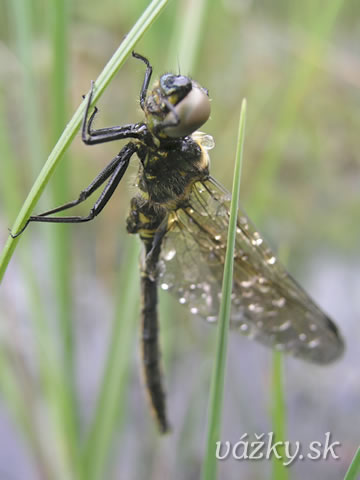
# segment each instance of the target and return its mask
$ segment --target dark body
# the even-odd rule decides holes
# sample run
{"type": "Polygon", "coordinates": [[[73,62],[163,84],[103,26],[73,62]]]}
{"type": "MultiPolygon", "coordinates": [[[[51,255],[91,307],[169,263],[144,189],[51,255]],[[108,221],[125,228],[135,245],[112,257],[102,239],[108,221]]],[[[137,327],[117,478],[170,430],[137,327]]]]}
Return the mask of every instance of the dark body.
{"type": "Polygon", "coordinates": [[[127,221],[127,229],[129,233],[139,234],[145,249],[141,264],[142,323],[142,346],[144,375],[156,417],[161,431],[166,432],[168,428],[165,405],[165,397],[161,379],[159,348],[158,344],[157,293],[157,271],[162,239],[171,227],[173,219],[171,213],[175,212],[180,208],[185,209],[190,206],[188,196],[194,182],[208,179],[208,160],[200,145],[190,137],[180,140],[176,139],[161,141],[157,147],[139,146],[138,155],[141,161],[137,181],[140,192],[131,201],[131,209],[127,221]]]}
{"type": "MultiPolygon", "coordinates": [[[[96,107],[88,120],[94,84],[88,97],[82,128],[82,140],[89,145],[125,139],[131,139],[97,177],[82,191],[77,199],[38,215],[31,216],[21,231],[12,236],[19,236],[30,222],[80,223],[92,220],[102,211],[123,177],[132,156],[136,153],[140,162],[136,185],[139,191],[132,199],[127,224],[127,232],[139,235],[145,248],[141,260],[142,322],[142,344],[144,376],[150,399],[160,430],[165,433],[169,428],[163,391],[158,340],[157,297],[158,285],[170,292],[195,315],[210,322],[216,321],[219,309],[229,216],[230,194],[209,175],[209,157],[207,151],[213,147],[212,137],[196,131],[210,116],[210,105],[207,91],[187,76],[164,74],[148,93],[152,69],[147,59],[138,54],[132,54],[146,64],[145,78],[140,93],[140,105],[146,117],[144,122],[93,130],[92,125],[97,111],[96,107]],[[84,201],[105,182],[105,187],[87,216],[52,216],[84,201]]],[[[336,360],[343,352],[344,344],[336,326],[286,271],[241,207],[238,217],[234,259],[232,306],[230,325],[234,329],[269,346],[318,364],[325,364],[336,360]]]]}

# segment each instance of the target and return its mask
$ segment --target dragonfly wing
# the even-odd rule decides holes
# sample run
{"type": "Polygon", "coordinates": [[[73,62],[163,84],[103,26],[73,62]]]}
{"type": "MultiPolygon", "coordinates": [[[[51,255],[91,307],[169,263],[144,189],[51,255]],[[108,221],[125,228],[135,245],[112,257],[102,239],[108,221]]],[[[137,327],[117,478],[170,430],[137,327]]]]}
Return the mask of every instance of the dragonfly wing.
{"type": "MultiPolygon", "coordinates": [[[[232,300],[231,327],[237,329],[242,333],[267,345],[316,363],[329,363],[340,356],[344,348],[342,340],[335,325],[286,271],[249,219],[244,211],[240,209],[238,218],[234,260],[234,274],[232,300]]],[[[187,306],[193,314],[201,317],[208,321],[216,321],[219,311],[231,196],[225,189],[212,178],[194,184],[186,207],[182,208],[171,214],[169,230],[163,241],[159,267],[159,283],[163,289],[168,290],[178,298],[179,302],[187,306]]]]}

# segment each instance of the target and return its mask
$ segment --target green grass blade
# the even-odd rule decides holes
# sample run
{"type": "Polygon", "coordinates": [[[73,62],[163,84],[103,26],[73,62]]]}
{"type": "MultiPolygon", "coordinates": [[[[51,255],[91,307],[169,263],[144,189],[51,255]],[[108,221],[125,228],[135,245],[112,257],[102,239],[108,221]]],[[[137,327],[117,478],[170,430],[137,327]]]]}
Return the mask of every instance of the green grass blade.
{"type": "Polygon", "coordinates": [[[360,447],[359,447],[356,452],[351,464],[344,478],[344,480],[356,480],[359,478],[360,472],[360,447]]]}
{"type": "MultiPolygon", "coordinates": [[[[72,434],[73,428],[65,377],[57,352],[56,345],[49,329],[48,318],[44,313],[42,293],[37,283],[32,263],[33,259],[28,249],[22,249],[19,256],[29,302],[29,311],[31,315],[36,357],[38,363],[40,380],[44,393],[46,408],[43,414],[42,422],[48,422],[48,444],[37,433],[39,426],[39,418],[30,411],[32,430],[28,436],[31,446],[37,451],[36,458],[42,458],[41,464],[47,463],[53,466],[51,478],[64,478],[64,471],[69,479],[76,475],[78,460],[78,443],[72,434]],[[47,448],[50,441],[53,446],[51,459],[47,448]]],[[[41,141],[37,108],[37,101],[34,94],[34,83],[31,58],[29,46],[32,42],[31,25],[31,10],[27,2],[20,1],[12,2],[13,16],[13,29],[16,33],[18,51],[24,68],[24,85],[25,97],[32,97],[24,102],[24,126],[28,140],[27,145],[33,170],[38,169],[37,165],[41,158],[41,141]]],[[[10,179],[14,180],[10,188],[1,189],[2,198],[9,214],[14,214],[14,206],[19,204],[19,196],[17,186],[16,164],[9,140],[12,134],[5,128],[5,121],[0,135],[1,139],[0,146],[3,170],[0,185],[4,185],[10,179]]],[[[28,392],[22,380],[15,375],[14,387],[11,391],[18,391],[27,401],[25,408],[30,409],[28,392]]],[[[11,362],[6,366],[8,360],[4,357],[3,373],[7,366],[11,371],[11,362]]],[[[3,101],[1,97],[0,104],[1,123],[3,123],[2,106],[3,101]]],[[[38,387],[30,382],[29,389],[38,387]]],[[[25,427],[22,421],[21,426],[25,427]]]]}
{"type": "MultiPolygon", "coordinates": [[[[286,442],[286,431],[287,427],[286,422],[287,417],[286,402],[286,397],[284,387],[284,358],[282,352],[276,351],[272,351],[272,379],[271,398],[272,402],[271,406],[272,426],[276,442],[286,442]]],[[[274,455],[272,458],[272,480],[288,480],[290,477],[289,467],[283,465],[284,459],[286,458],[284,448],[281,446],[278,450],[283,458],[279,459],[274,455]]],[[[278,253],[285,265],[289,255],[289,249],[284,245],[282,245],[278,253]]]]}
{"type": "Polygon", "coordinates": [[[11,25],[15,36],[16,48],[21,64],[22,81],[23,85],[22,106],[22,112],[24,116],[24,123],[26,139],[26,143],[28,150],[28,158],[30,161],[32,174],[36,175],[39,167],[44,156],[44,152],[41,129],[37,128],[41,125],[40,119],[39,104],[38,97],[36,96],[35,79],[33,66],[31,46],[33,41],[31,25],[31,18],[32,12],[31,3],[26,0],[8,1],[11,14],[11,25]]]}
{"type": "MultiPolygon", "coordinates": [[[[57,142],[35,182],[16,219],[12,228],[12,232],[18,232],[24,224],[31,213],[60,159],[71,143],[80,127],[86,104],[86,98],[78,108],[57,142]]],[[[93,104],[97,102],[101,95],[125,61],[138,40],[140,39],[166,6],[169,0],[153,0],[130,31],[115,53],[111,58],[95,82],[95,86],[93,104]]],[[[16,246],[20,237],[13,239],[9,236],[0,258],[0,281],[1,281],[16,246]]]]}
{"type": "Polygon", "coordinates": [[[197,0],[197,2],[178,2],[177,8],[180,21],[176,22],[175,27],[175,32],[172,39],[168,64],[174,63],[173,70],[176,71],[180,68],[181,74],[192,74],[198,58],[201,44],[203,30],[205,22],[206,13],[210,3],[206,0],[197,0]]]}
{"type": "MultiPolygon", "coordinates": [[[[44,394],[48,403],[52,399],[51,409],[49,417],[51,429],[47,434],[54,444],[58,464],[69,465],[76,462],[77,442],[71,443],[76,438],[66,438],[72,427],[72,422],[68,413],[70,411],[64,377],[60,377],[62,372],[56,353],[56,348],[54,340],[49,331],[46,316],[43,309],[40,289],[34,277],[31,255],[27,254],[30,247],[20,250],[19,259],[29,301],[29,312],[31,312],[32,328],[40,374],[41,384],[44,388],[44,394]],[[55,448],[58,443],[62,444],[60,449],[55,448]]],[[[17,413],[16,419],[22,429],[25,433],[34,452],[38,467],[43,469],[45,464],[55,464],[54,459],[48,458],[44,450],[42,441],[37,436],[36,415],[32,415],[29,405],[29,396],[24,383],[18,374],[12,374],[13,370],[12,361],[4,352],[0,352],[0,382],[10,410],[16,409],[17,413]],[[25,412],[20,414],[22,403],[25,412]],[[11,383],[7,381],[9,377],[13,379],[11,383]]],[[[2,160],[3,174],[0,178],[0,185],[1,199],[9,214],[13,213],[14,205],[19,204],[19,197],[17,188],[16,165],[8,140],[7,132],[2,113],[2,99],[0,94],[0,128],[0,153],[2,160]],[[14,178],[13,189],[5,188],[8,178],[14,178]]],[[[52,478],[56,479],[55,470],[52,469],[52,478]]],[[[44,413],[44,419],[48,417],[44,413]]],[[[25,243],[30,239],[26,238],[25,243]]],[[[71,470],[70,465],[67,470],[71,470]]]]}
{"type": "Polygon", "coordinates": [[[128,249],[125,244],[124,248],[127,253],[124,257],[127,259],[126,264],[121,270],[119,277],[119,285],[117,290],[119,293],[115,319],[111,335],[111,342],[101,389],[92,426],[89,435],[84,455],[84,462],[88,480],[95,480],[105,478],[106,461],[111,449],[111,441],[115,432],[119,427],[121,416],[124,412],[127,376],[134,346],[134,339],[136,330],[138,313],[139,283],[138,258],[138,243],[133,237],[125,243],[131,244],[128,249]]]}
{"type": "MultiPolygon", "coordinates": [[[[60,224],[58,228],[50,231],[50,239],[55,289],[54,299],[56,299],[60,330],[62,338],[63,350],[63,356],[68,386],[73,403],[74,423],[78,424],[75,393],[74,342],[71,287],[72,283],[72,265],[69,228],[60,224]]],[[[53,137],[55,141],[62,132],[68,116],[68,92],[69,76],[68,67],[70,63],[68,55],[68,34],[70,17],[69,13],[70,7],[68,0],[57,0],[50,3],[51,16],[52,48],[53,66],[51,86],[52,93],[51,97],[53,101],[52,122],[53,137]]],[[[63,204],[69,198],[68,177],[68,159],[63,158],[53,182],[53,204],[58,205],[63,204]]]]}
{"type": "Polygon", "coordinates": [[[245,131],[246,109],[246,100],[244,99],[241,107],[237,148],[236,159],[233,183],[229,225],[222,291],[222,299],[220,308],[215,365],[214,365],[211,385],[209,411],[208,414],[208,428],[206,450],[202,476],[203,480],[213,480],[217,479],[216,443],[220,438],[221,419],[225,376],[226,356],[228,331],[231,309],[231,297],[233,282],[233,271],[234,251],[236,234],[237,216],[239,197],[243,150],[245,131]]]}
{"type": "Polygon", "coordinates": [[[21,428],[22,432],[28,443],[32,453],[36,461],[37,468],[42,478],[57,478],[55,472],[53,459],[46,455],[41,444],[41,439],[37,434],[38,429],[36,425],[37,416],[36,407],[34,408],[33,396],[31,391],[26,388],[30,382],[23,368],[21,359],[17,357],[16,352],[8,349],[7,346],[2,344],[0,350],[0,389],[2,400],[5,400],[6,405],[10,413],[17,425],[21,428]]]}
{"type": "MultiPolygon", "coordinates": [[[[275,437],[275,442],[285,442],[286,438],[286,413],[285,396],[283,382],[283,357],[281,352],[274,351],[273,354],[272,377],[272,427],[275,437]]],[[[283,458],[279,460],[274,454],[272,461],[272,480],[288,480],[289,476],[289,468],[283,465],[284,457],[282,448],[278,448],[279,452],[283,458]]]]}

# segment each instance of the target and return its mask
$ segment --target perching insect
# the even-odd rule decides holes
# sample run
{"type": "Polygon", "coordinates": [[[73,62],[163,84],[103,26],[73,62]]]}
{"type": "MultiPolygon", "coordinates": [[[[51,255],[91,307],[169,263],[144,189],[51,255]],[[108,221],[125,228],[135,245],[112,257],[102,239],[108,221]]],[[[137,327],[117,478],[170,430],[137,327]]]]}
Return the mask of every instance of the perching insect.
{"type": "MultiPolygon", "coordinates": [[[[133,52],[133,56],[146,64],[146,71],[140,94],[140,105],[145,114],[145,122],[94,130],[92,124],[97,111],[96,107],[88,120],[94,85],[92,84],[82,125],[82,140],[89,145],[131,138],[118,154],[80,195],[78,199],[38,215],[31,216],[23,229],[13,237],[18,236],[30,222],[79,223],[92,220],[103,210],[124,175],[132,156],[136,153],[140,161],[136,185],[139,191],[132,199],[127,224],[127,232],[140,235],[145,251],[141,261],[142,310],[142,344],[145,381],[160,430],[164,432],[168,430],[168,424],[159,358],[157,306],[157,285],[171,293],[194,314],[211,322],[216,321],[218,315],[229,218],[230,194],[210,175],[208,150],[214,147],[213,137],[197,131],[208,119],[211,111],[208,91],[189,77],[164,73],[148,92],[153,67],[146,58],[133,52]],[[64,217],[52,215],[70,208],[84,201],[106,181],[108,181],[87,217],[74,216],[64,217]]],[[[267,345],[315,363],[325,364],[339,358],[345,346],[336,326],[285,270],[245,213],[240,209],[237,225],[232,302],[231,327],[267,345]]]]}

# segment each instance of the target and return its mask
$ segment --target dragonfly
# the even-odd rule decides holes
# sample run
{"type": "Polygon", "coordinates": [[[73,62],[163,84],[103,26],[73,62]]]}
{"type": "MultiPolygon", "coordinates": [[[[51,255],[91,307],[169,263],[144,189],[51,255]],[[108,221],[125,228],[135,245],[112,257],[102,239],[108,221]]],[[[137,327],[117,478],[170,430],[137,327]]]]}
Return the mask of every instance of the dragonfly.
{"type": "MultiPolygon", "coordinates": [[[[210,174],[209,150],[215,146],[212,137],[198,130],[210,117],[210,101],[208,91],[194,80],[184,75],[167,73],[160,76],[151,89],[152,66],[147,58],[132,51],[132,56],[145,64],[145,74],[140,93],[140,105],[146,119],[139,123],[95,129],[93,123],[98,111],[96,105],[90,114],[95,85],[91,83],[82,124],[82,140],[87,146],[125,139],[130,139],[115,157],[80,194],[78,198],[65,204],[29,218],[21,231],[11,236],[19,236],[30,222],[79,223],[91,221],[103,210],[121,181],[134,154],[139,158],[139,168],[135,185],[138,189],[131,201],[127,224],[127,231],[140,237],[143,247],[140,263],[141,277],[141,340],[144,377],[151,404],[160,432],[167,432],[169,428],[160,359],[157,304],[159,287],[171,293],[196,316],[211,322],[217,321],[221,298],[221,290],[231,196],[210,174]],[[103,185],[102,191],[87,216],[53,216],[83,202],[103,185]]],[[[344,349],[344,343],[336,325],[319,307],[289,274],[241,207],[238,214],[235,249],[231,316],[230,321],[231,328],[270,347],[318,364],[327,364],[340,357],[344,349]]]]}

